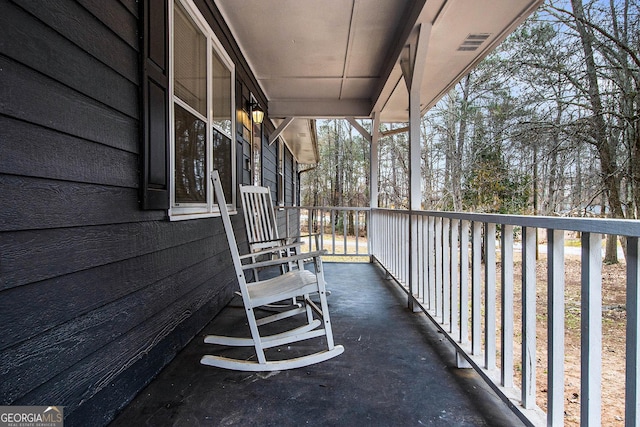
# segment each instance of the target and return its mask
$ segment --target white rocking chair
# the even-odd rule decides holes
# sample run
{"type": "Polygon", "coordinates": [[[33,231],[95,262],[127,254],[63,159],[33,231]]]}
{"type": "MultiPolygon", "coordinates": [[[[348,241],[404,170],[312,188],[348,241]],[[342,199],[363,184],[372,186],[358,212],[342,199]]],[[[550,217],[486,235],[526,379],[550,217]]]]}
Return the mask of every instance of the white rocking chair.
{"type": "MultiPolygon", "coordinates": [[[[201,360],[202,364],[228,369],[246,371],[271,371],[292,369],[306,366],[327,360],[344,352],[343,346],[334,344],[328,308],[321,256],[323,252],[306,253],[265,261],[242,264],[242,260],[249,261],[261,252],[255,252],[240,256],[218,173],[214,170],[212,177],[215,193],[229,245],[251,334],[251,338],[242,338],[212,335],[205,337],[205,343],[229,346],[253,346],[258,360],[235,359],[221,356],[205,355],[201,360]],[[326,336],[326,349],[307,355],[284,360],[268,360],[264,350],[271,348],[322,336],[326,336]],[[247,284],[243,270],[279,265],[312,257],[314,264],[314,272],[303,269],[289,271],[276,277],[247,284]],[[305,325],[274,335],[262,336],[258,328],[262,325],[294,316],[305,313],[305,325]],[[276,302],[301,297],[304,305],[287,311],[260,318],[256,317],[256,308],[276,302]],[[320,307],[309,299],[309,293],[317,292],[320,299],[320,307]],[[320,319],[313,318],[315,313],[320,319]]],[[[286,246],[277,246],[276,251],[286,250],[286,246]]],[[[275,249],[266,249],[261,253],[268,254],[275,249]]]]}
{"type": "MultiPolygon", "coordinates": [[[[300,252],[301,241],[296,243],[296,239],[279,237],[277,221],[273,204],[269,188],[260,186],[246,185],[240,185],[240,192],[249,247],[251,252],[261,252],[265,250],[274,249],[270,254],[274,259],[283,256],[295,255],[300,252]]],[[[296,262],[288,262],[286,265],[290,271],[297,266],[300,270],[304,268],[303,260],[301,259],[296,262]]],[[[254,268],[254,277],[258,281],[258,271],[254,268]]],[[[285,265],[283,263],[282,267],[284,272],[285,265]]],[[[254,263],[257,257],[253,256],[254,263]]]]}
{"type": "MultiPolygon", "coordinates": [[[[256,263],[259,253],[263,253],[267,250],[273,250],[268,254],[274,259],[293,256],[301,253],[302,242],[299,237],[279,237],[277,219],[269,187],[249,185],[240,185],[240,192],[248,241],[250,250],[255,253],[252,259],[256,263]]],[[[304,269],[304,258],[298,258],[296,262],[290,261],[281,265],[282,271],[297,269],[304,269]]],[[[315,247],[319,248],[318,234],[312,234],[308,237],[315,236],[315,247]]],[[[258,269],[253,270],[255,280],[259,280],[258,275],[258,269]]],[[[276,304],[270,307],[283,307],[283,305],[276,304]]],[[[331,295],[331,291],[327,289],[326,296],[331,295]]],[[[311,240],[308,241],[311,249],[311,240]]],[[[296,304],[295,299],[292,304],[296,304]]]]}

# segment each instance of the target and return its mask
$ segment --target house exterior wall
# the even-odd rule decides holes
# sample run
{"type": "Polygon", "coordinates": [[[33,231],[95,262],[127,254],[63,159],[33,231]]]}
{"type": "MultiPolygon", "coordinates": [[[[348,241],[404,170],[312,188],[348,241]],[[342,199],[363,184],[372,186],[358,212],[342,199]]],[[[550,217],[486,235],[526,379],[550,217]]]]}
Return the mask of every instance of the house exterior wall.
{"type": "MultiPolygon", "coordinates": [[[[142,210],[140,202],[140,45],[141,10],[137,1],[58,0],[54,2],[1,0],[0,29],[0,323],[0,405],[57,405],[65,407],[65,425],[104,425],[125,405],[219,312],[232,296],[236,283],[220,217],[170,222],[166,210],[142,210]]],[[[236,64],[236,84],[258,96],[263,96],[212,2],[195,1],[236,64]]],[[[274,183],[272,148],[264,150],[265,185],[274,183]]],[[[242,215],[233,215],[234,227],[243,230],[242,215]]],[[[237,170],[237,184],[247,182],[241,166],[237,170]]],[[[243,149],[236,150],[236,165],[242,165],[243,149]]],[[[243,241],[244,231],[239,231],[238,239],[243,241]]]]}

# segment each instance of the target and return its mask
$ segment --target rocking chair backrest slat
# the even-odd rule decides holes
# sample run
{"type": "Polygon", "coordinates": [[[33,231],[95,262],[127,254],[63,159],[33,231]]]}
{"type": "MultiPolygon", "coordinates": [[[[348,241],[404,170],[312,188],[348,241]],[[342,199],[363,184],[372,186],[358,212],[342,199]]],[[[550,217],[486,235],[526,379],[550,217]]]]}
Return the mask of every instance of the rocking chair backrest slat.
{"type": "Polygon", "coordinates": [[[277,227],[277,223],[269,188],[257,186],[244,186],[240,185],[240,190],[249,243],[253,251],[274,246],[278,244],[276,241],[279,237],[277,227]]]}

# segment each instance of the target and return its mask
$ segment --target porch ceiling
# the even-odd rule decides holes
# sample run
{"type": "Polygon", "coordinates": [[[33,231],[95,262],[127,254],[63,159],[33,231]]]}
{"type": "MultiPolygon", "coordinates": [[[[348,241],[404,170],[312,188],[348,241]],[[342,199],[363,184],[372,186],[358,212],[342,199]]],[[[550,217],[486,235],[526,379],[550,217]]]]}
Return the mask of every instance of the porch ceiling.
{"type": "Polygon", "coordinates": [[[215,0],[268,100],[268,114],[273,119],[290,117],[313,118],[371,117],[374,111],[378,111],[382,122],[408,122],[408,91],[403,79],[399,60],[404,48],[410,41],[415,29],[422,24],[432,24],[421,88],[421,109],[423,114],[536,8],[543,0],[281,0],[275,1],[253,0],[215,0]],[[470,35],[482,35],[476,50],[459,50],[470,35]]]}

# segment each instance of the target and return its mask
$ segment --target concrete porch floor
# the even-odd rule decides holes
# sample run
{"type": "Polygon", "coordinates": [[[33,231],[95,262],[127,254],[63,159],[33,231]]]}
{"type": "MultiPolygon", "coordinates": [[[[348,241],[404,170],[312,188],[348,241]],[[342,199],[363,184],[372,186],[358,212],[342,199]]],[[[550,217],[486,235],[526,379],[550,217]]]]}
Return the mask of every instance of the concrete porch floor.
{"type": "MultiPolygon", "coordinates": [[[[294,370],[268,373],[235,372],[202,365],[198,362],[204,354],[239,355],[221,347],[204,344],[203,337],[211,333],[240,335],[248,330],[240,299],[236,297],[112,422],[110,426],[216,426],[220,425],[271,426],[317,425],[322,426],[517,426],[523,424],[479,377],[472,369],[455,369],[455,355],[451,346],[421,313],[412,313],[407,309],[406,295],[373,264],[337,263],[325,262],[325,276],[331,293],[329,300],[335,342],[346,347],[343,354],[326,362],[294,370]]],[[[291,357],[299,344],[292,344],[291,348],[273,349],[291,357]]]]}

